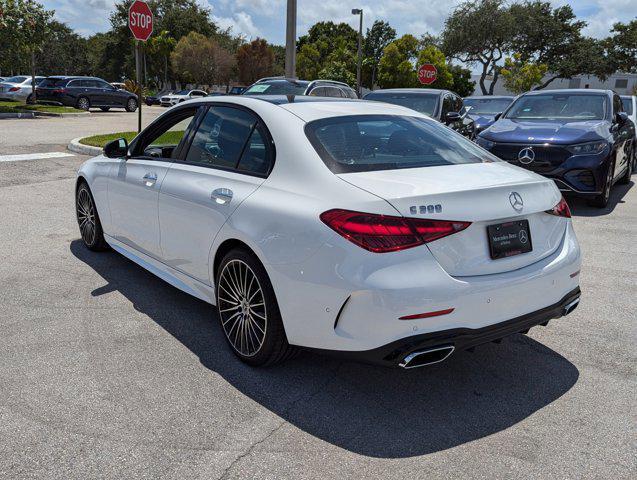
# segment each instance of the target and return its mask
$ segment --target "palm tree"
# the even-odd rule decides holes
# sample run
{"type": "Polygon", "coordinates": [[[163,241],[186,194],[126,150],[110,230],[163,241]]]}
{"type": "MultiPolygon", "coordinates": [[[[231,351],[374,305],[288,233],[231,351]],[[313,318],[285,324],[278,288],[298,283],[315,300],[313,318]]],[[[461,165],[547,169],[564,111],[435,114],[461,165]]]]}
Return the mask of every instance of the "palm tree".
{"type": "Polygon", "coordinates": [[[164,63],[164,88],[166,88],[168,84],[168,64],[170,55],[177,43],[175,39],[171,36],[169,31],[163,30],[157,35],[152,37],[149,42],[149,45],[151,53],[162,56],[164,63]]]}

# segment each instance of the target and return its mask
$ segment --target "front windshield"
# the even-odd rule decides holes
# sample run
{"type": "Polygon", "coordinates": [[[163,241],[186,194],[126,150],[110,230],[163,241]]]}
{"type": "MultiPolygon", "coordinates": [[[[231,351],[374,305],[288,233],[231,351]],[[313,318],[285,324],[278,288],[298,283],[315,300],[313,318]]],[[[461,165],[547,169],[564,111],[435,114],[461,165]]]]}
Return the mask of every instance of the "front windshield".
{"type": "Polygon", "coordinates": [[[308,123],[305,128],[306,135],[324,162],[333,173],[341,173],[425,167],[500,161],[495,157],[459,134],[434,121],[423,118],[393,115],[359,115],[327,118],[308,123]]]}
{"type": "Polygon", "coordinates": [[[511,98],[467,98],[463,100],[464,107],[471,107],[469,111],[470,114],[481,115],[495,115],[504,112],[511,103],[513,99],[511,98]]]}
{"type": "Polygon", "coordinates": [[[623,108],[623,109],[628,115],[632,115],[633,114],[633,110],[632,97],[621,97],[623,108]]]}
{"type": "Polygon", "coordinates": [[[365,96],[365,100],[370,100],[384,102],[406,107],[421,113],[431,116],[433,116],[436,110],[439,96],[435,94],[427,93],[398,93],[380,92],[378,93],[371,93],[365,96]]]}
{"type": "Polygon", "coordinates": [[[607,96],[602,94],[566,94],[558,93],[550,94],[537,94],[523,96],[517,99],[505,116],[509,119],[532,120],[573,120],[577,121],[594,120],[601,120],[606,117],[607,107],[607,96]]]}
{"type": "Polygon", "coordinates": [[[282,80],[284,81],[267,82],[259,83],[253,85],[243,92],[244,95],[304,95],[309,83],[305,82],[295,82],[282,80]]]}

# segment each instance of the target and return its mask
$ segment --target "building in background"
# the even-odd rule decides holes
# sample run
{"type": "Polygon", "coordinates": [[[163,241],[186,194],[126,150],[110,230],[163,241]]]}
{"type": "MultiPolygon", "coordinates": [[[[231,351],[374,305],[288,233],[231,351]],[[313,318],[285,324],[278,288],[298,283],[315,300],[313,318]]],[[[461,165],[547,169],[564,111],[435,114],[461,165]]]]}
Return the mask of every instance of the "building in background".
{"type": "MultiPolygon", "coordinates": [[[[573,77],[569,79],[556,79],[545,88],[545,90],[575,88],[610,89],[621,95],[633,95],[637,86],[637,74],[631,74],[617,73],[610,76],[605,80],[602,80],[597,77],[589,75],[582,75],[573,77]]],[[[502,79],[499,79],[492,94],[497,95],[514,95],[505,88],[502,79]]],[[[482,95],[479,86],[480,75],[472,75],[472,80],[476,85],[473,95],[482,95]]],[[[487,77],[487,87],[492,79],[487,77]]],[[[548,74],[545,78],[551,78],[548,74]]]]}

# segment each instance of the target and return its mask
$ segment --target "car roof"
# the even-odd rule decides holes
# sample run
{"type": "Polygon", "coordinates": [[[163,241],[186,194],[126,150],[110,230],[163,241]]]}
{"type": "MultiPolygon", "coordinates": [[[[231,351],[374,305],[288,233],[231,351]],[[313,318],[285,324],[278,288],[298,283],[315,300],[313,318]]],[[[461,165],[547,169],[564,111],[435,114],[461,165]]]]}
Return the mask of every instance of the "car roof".
{"type": "Polygon", "coordinates": [[[467,100],[476,99],[511,99],[511,100],[515,98],[515,96],[503,95],[481,95],[479,96],[473,96],[465,97],[463,98],[467,100]]]}
{"type": "Polygon", "coordinates": [[[206,97],[185,102],[179,105],[186,106],[193,103],[219,103],[244,105],[249,108],[258,109],[268,108],[273,109],[283,109],[293,114],[305,122],[326,118],[350,115],[404,115],[413,117],[430,118],[425,115],[405,107],[381,102],[373,102],[355,99],[340,98],[285,95],[260,96],[255,95],[243,95],[239,96],[226,96],[206,97]]]}
{"type": "Polygon", "coordinates": [[[554,89],[550,90],[540,90],[525,92],[520,96],[526,96],[546,94],[585,94],[589,93],[598,94],[604,94],[606,95],[614,93],[612,90],[600,89],[554,89]]]}
{"type": "Polygon", "coordinates": [[[442,89],[420,88],[396,88],[392,89],[380,89],[369,92],[366,96],[377,93],[409,93],[430,94],[434,94],[438,95],[442,93],[454,93],[450,91],[442,89]]]}

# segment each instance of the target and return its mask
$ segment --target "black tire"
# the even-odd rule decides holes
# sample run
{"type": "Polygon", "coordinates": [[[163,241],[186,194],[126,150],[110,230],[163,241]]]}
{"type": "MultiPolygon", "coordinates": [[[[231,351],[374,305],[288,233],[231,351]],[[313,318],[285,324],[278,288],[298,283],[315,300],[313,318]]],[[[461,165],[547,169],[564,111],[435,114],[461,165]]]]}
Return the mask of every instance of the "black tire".
{"type": "Polygon", "coordinates": [[[87,97],[81,96],[83,97],[79,97],[76,103],[76,108],[80,110],[89,111],[91,106],[90,99],[87,97]]]}
{"type": "Polygon", "coordinates": [[[81,237],[83,242],[88,249],[94,251],[104,251],[110,248],[104,238],[101,224],[94,200],[89,187],[85,181],[82,181],[77,188],[76,197],[76,216],[80,230],[81,237]]]}
{"type": "Polygon", "coordinates": [[[274,291],[266,271],[255,255],[245,249],[237,248],[226,254],[218,268],[216,281],[217,309],[221,327],[232,350],[241,361],[253,366],[270,366],[290,358],[297,350],[288,343],[274,291]],[[238,277],[245,278],[245,282],[235,281],[238,277]]]}
{"type": "Polygon", "coordinates": [[[592,198],[588,203],[592,206],[598,208],[606,208],[610,197],[610,193],[613,183],[614,163],[614,159],[610,164],[607,173],[606,181],[605,181],[602,193],[592,198]]]}
{"type": "Polygon", "coordinates": [[[131,112],[131,113],[136,111],[138,107],[138,104],[137,99],[130,97],[127,101],[126,106],[125,108],[127,112],[131,112]]]}
{"type": "Polygon", "coordinates": [[[110,107],[100,107],[100,111],[101,110],[104,112],[108,112],[110,109],[110,107]]]}
{"type": "Polygon", "coordinates": [[[630,183],[634,165],[635,148],[637,148],[633,145],[632,151],[632,155],[631,155],[629,160],[627,163],[627,168],[624,174],[617,183],[624,184],[628,184],[630,183]]]}

